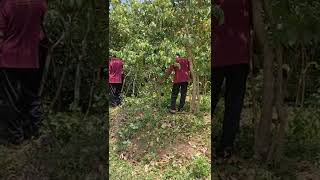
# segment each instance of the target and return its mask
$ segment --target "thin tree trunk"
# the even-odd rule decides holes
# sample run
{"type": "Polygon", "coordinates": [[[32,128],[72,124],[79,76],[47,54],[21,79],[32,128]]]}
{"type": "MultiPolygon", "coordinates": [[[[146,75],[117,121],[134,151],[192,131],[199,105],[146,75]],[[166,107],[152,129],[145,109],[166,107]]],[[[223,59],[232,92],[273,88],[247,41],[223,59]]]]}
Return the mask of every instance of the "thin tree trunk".
{"type": "Polygon", "coordinates": [[[271,127],[272,119],[273,105],[274,87],[273,80],[274,82],[273,71],[273,62],[274,56],[272,50],[266,42],[264,53],[264,70],[263,91],[263,101],[262,112],[260,121],[258,129],[258,139],[255,141],[257,157],[264,157],[268,153],[271,140],[271,127]]]}
{"type": "MultiPolygon", "coordinates": [[[[251,81],[250,81],[252,84],[252,91],[251,89],[252,93],[252,122],[255,126],[253,127],[255,127],[255,131],[257,130],[256,128],[259,121],[258,120],[258,101],[257,103],[258,93],[256,88],[257,86],[257,81],[252,72],[251,74],[251,81]]],[[[254,57],[252,58],[256,58],[258,57],[254,57]]]]}
{"type": "Polygon", "coordinates": [[[76,67],[75,78],[74,96],[74,108],[78,108],[79,107],[80,99],[80,95],[81,79],[81,61],[79,60],[76,67]]]}
{"type": "Polygon", "coordinates": [[[76,109],[80,106],[80,96],[81,82],[82,78],[81,73],[81,67],[83,59],[86,57],[87,38],[91,28],[90,24],[90,20],[88,15],[87,24],[87,28],[83,39],[81,43],[81,52],[78,58],[78,61],[76,69],[75,77],[75,81],[74,98],[74,104],[73,104],[76,109]]]}
{"type": "Polygon", "coordinates": [[[47,76],[49,69],[52,56],[53,53],[55,48],[61,43],[65,36],[65,32],[63,32],[59,39],[54,43],[54,45],[49,48],[48,53],[47,55],[44,69],[41,82],[39,93],[39,94],[41,97],[44,89],[44,88],[47,78],[47,76]]]}
{"type": "Polygon", "coordinates": [[[133,76],[135,77],[133,81],[133,96],[135,96],[135,84],[136,78],[136,74],[133,76]]]}
{"type": "Polygon", "coordinates": [[[59,85],[55,95],[52,102],[51,103],[49,107],[51,107],[48,109],[53,109],[54,106],[56,102],[60,96],[63,85],[64,82],[67,69],[67,66],[64,67],[64,68],[61,76],[59,85]]]}
{"type": "Polygon", "coordinates": [[[95,73],[93,73],[93,81],[90,88],[90,95],[88,105],[88,107],[85,114],[83,119],[85,120],[87,117],[90,111],[90,110],[92,103],[93,96],[95,87],[96,85],[99,80],[99,76],[95,76],[95,73]]]}
{"type": "Polygon", "coordinates": [[[303,57],[303,61],[305,69],[303,70],[302,77],[302,86],[301,99],[300,106],[303,107],[304,105],[305,96],[306,80],[306,75],[308,68],[307,56],[305,50],[304,45],[303,48],[302,53],[303,57]]]}
{"type": "Polygon", "coordinates": [[[283,75],[283,48],[280,46],[276,49],[277,53],[277,63],[278,65],[276,89],[277,90],[276,95],[276,107],[278,116],[278,121],[280,124],[278,127],[276,134],[274,137],[274,140],[269,152],[268,159],[267,157],[267,162],[274,164],[278,164],[281,159],[283,150],[283,146],[285,137],[286,126],[287,127],[286,107],[284,103],[284,96],[283,92],[286,85],[284,82],[283,75]]]}
{"type": "Polygon", "coordinates": [[[199,107],[200,94],[199,93],[199,76],[195,73],[194,66],[193,55],[191,49],[192,48],[190,44],[189,43],[186,47],[188,54],[188,58],[190,62],[190,70],[193,81],[192,89],[192,93],[190,107],[190,111],[193,113],[198,113],[200,108],[199,107]]]}
{"type": "Polygon", "coordinates": [[[301,47],[300,51],[301,57],[301,70],[300,70],[301,72],[299,77],[299,81],[296,94],[296,100],[295,105],[296,107],[301,106],[303,84],[303,74],[305,67],[304,60],[305,62],[304,57],[303,49],[303,45],[301,42],[301,47]]]}
{"type": "Polygon", "coordinates": [[[196,90],[195,88],[196,94],[196,104],[195,108],[196,106],[195,113],[198,113],[200,110],[200,104],[201,100],[200,95],[200,82],[198,74],[196,77],[197,84],[196,82],[196,90]]]}
{"type": "Polygon", "coordinates": [[[268,12],[264,12],[265,8],[265,5],[263,1],[251,0],[252,5],[253,17],[254,30],[256,37],[257,43],[263,47],[264,59],[264,71],[263,76],[264,74],[263,87],[263,104],[261,118],[259,124],[257,124],[257,128],[255,133],[255,156],[259,159],[263,158],[267,155],[269,148],[271,133],[272,112],[273,102],[272,104],[273,94],[273,66],[274,54],[273,50],[270,45],[267,41],[266,37],[267,33],[265,29],[264,19],[263,16],[263,11],[265,15],[268,12]]]}

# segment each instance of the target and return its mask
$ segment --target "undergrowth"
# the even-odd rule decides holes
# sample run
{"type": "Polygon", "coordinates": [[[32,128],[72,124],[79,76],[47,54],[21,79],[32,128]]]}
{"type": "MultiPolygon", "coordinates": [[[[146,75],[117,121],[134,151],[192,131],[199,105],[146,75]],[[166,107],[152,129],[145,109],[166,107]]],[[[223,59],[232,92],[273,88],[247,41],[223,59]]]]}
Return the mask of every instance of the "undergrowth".
{"type": "Polygon", "coordinates": [[[120,176],[124,179],[210,179],[210,133],[211,129],[210,106],[210,97],[204,97],[201,106],[201,112],[195,115],[188,112],[189,104],[187,103],[184,112],[172,115],[168,111],[169,100],[165,97],[154,96],[150,95],[142,98],[130,97],[125,98],[123,105],[115,109],[110,109],[110,122],[111,134],[114,138],[110,142],[110,172],[109,170],[110,179],[119,179],[120,176]],[[205,151],[200,150],[205,149],[205,151]]]}
{"type": "MultiPolygon", "coordinates": [[[[254,152],[253,148],[254,142],[254,129],[249,117],[243,116],[239,134],[238,135],[235,144],[234,158],[229,162],[222,164],[215,161],[213,164],[213,177],[216,179],[256,179],[267,180],[288,179],[292,180],[301,178],[318,179],[320,170],[320,133],[319,129],[320,121],[320,110],[312,107],[306,107],[297,109],[291,108],[289,110],[289,125],[286,134],[285,152],[280,164],[278,167],[269,167],[262,162],[258,162],[253,158],[254,152]]],[[[219,142],[219,138],[221,131],[223,112],[221,107],[217,107],[217,115],[214,117],[216,121],[213,125],[213,135],[215,138],[214,146],[219,142]]],[[[248,109],[244,109],[244,113],[248,115],[248,109]]]]}
{"type": "Polygon", "coordinates": [[[50,114],[48,118],[44,123],[42,130],[42,135],[39,139],[30,141],[16,147],[4,146],[0,146],[0,179],[86,179],[101,180],[107,176],[106,171],[106,145],[104,124],[106,117],[90,116],[83,120],[83,114],[71,112],[69,113],[64,113],[50,114]]]}

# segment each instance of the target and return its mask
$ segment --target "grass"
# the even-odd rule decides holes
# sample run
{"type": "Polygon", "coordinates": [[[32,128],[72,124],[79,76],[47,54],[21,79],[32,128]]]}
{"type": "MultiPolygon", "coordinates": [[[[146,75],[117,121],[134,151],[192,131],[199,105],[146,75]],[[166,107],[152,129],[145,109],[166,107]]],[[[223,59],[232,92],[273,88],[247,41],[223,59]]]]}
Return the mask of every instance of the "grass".
{"type": "MultiPolygon", "coordinates": [[[[120,107],[110,109],[110,167],[109,174],[111,179],[142,179],[210,179],[210,159],[211,155],[210,144],[211,121],[210,112],[210,97],[204,97],[201,106],[201,112],[196,115],[186,112],[180,113],[173,115],[169,113],[167,107],[170,101],[164,97],[150,96],[142,98],[126,98],[124,104],[120,107]]],[[[188,109],[189,104],[186,104],[186,109],[188,109]]]]}
{"type": "Polygon", "coordinates": [[[18,146],[0,146],[0,179],[24,179],[29,180],[62,179],[84,179],[101,180],[108,175],[106,173],[105,162],[106,158],[105,154],[106,150],[105,131],[103,128],[105,117],[99,117],[96,115],[90,116],[85,120],[83,120],[83,114],[71,112],[73,113],[63,113],[51,114],[46,121],[45,125],[42,130],[43,134],[39,139],[26,142],[18,146]]]}

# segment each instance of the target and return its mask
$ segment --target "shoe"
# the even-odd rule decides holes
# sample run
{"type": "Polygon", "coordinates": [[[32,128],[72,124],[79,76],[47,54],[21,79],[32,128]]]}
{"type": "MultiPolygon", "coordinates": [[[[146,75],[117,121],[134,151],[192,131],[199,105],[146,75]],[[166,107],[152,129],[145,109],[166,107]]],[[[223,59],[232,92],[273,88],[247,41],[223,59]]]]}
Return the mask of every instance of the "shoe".
{"type": "Polygon", "coordinates": [[[171,109],[168,111],[172,114],[175,114],[176,112],[176,110],[171,109]]]}

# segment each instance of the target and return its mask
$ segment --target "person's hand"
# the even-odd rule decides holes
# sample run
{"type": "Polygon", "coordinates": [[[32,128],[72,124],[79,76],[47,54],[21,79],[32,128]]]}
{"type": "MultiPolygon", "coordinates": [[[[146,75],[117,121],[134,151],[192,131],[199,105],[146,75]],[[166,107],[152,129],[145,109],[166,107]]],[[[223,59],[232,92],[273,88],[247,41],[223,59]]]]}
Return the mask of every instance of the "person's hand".
{"type": "Polygon", "coordinates": [[[215,18],[215,21],[216,19],[218,25],[221,26],[219,25],[223,25],[224,21],[224,12],[220,7],[219,5],[215,5],[213,9],[214,14],[213,14],[215,18]]]}
{"type": "Polygon", "coordinates": [[[178,63],[176,63],[173,65],[179,69],[181,69],[181,65],[178,63]]]}

